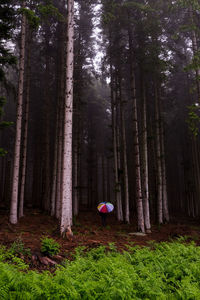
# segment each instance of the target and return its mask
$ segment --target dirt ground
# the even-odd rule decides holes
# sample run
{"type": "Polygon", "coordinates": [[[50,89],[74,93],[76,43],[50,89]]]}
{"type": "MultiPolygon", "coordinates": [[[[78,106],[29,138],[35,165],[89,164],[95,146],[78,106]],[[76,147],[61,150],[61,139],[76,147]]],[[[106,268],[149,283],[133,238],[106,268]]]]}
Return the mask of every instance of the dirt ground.
{"type": "MultiPolygon", "coordinates": [[[[40,239],[45,236],[55,239],[62,246],[59,255],[60,256],[51,258],[58,263],[66,258],[71,259],[74,249],[79,246],[85,246],[87,250],[102,245],[107,245],[110,243],[115,243],[115,245],[119,251],[126,249],[126,245],[146,245],[149,241],[153,240],[157,242],[166,241],[182,236],[189,236],[200,246],[200,221],[187,219],[175,218],[168,224],[160,226],[156,225],[152,225],[152,232],[143,236],[139,236],[132,234],[136,232],[136,222],[130,225],[126,224],[119,224],[113,215],[109,215],[106,227],[102,227],[100,217],[96,211],[86,212],[81,212],[79,217],[74,220],[74,224],[72,228],[74,235],[72,239],[62,239],[59,234],[58,225],[58,221],[55,219],[36,210],[32,211],[26,211],[25,217],[21,218],[17,225],[10,225],[8,221],[8,217],[5,213],[0,211],[0,244],[10,248],[12,243],[18,239],[22,240],[26,248],[30,248],[33,255],[40,253],[41,242],[40,239]]],[[[42,270],[48,267],[39,262],[29,260],[28,262],[31,268],[42,270]]]]}

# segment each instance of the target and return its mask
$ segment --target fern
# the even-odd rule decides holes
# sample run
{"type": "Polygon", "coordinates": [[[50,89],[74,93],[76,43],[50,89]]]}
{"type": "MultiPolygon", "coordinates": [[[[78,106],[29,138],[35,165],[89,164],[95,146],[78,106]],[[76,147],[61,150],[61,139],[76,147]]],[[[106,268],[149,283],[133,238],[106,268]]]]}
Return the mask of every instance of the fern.
{"type": "Polygon", "coordinates": [[[123,253],[118,253],[111,243],[111,251],[107,252],[105,247],[100,247],[87,252],[86,249],[80,247],[76,251],[73,261],[66,261],[64,265],[58,267],[54,274],[47,272],[40,273],[24,270],[22,261],[11,256],[11,254],[6,253],[5,248],[0,248],[0,299],[74,299],[134,299],[200,299],[200,248],[193,243],[185,244],[185,238],[174,242],[168,243],[153,244],[154,251],[149,247],[131,247],[123,253]],[[11,263],[6,262],[8,257],[13,258],[11,263]],[[3,255],[7,258],[2,260],[3,255]]]}

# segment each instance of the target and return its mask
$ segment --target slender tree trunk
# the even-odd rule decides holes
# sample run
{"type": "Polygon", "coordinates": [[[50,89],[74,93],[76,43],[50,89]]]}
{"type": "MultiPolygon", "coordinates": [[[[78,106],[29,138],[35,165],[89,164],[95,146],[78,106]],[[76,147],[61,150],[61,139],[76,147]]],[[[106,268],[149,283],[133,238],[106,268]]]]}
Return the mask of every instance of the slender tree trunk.
{"type": "Polygon", "coordinates": [[[74,205],[74,216],[77,216],[79,211],[78,194],[78,139],[77,132],[75,133],[74,144],[74,175],[74,197],[73,201],[74,205]]]}
{"type": "MultiPolygon", "coordinates": [[[[16,131],[15,138],[14,161],[13,165],[12,188],[11,200],[10,215],[10,223],[15,224],[17,223],[17,218],[18,196],[19,175],[20,159],[20,153],[21,139],[22,117],[23,98],[24,84],[24,78],[25,56],[25,52],[26,30],[26,18],[24,14],[22,15],[21,34],[20,55],[19,76],[18,93],[17,108],[16,131]]],[[[25,1],[23,1],[22,4],[22,8],[26,7],[25,6],[25,1]]]]}
{"type": "Polygon", "coordinates": [[[27,46],[27,84],[26,99],[25,103],[24,132],[23,142],[22,157],[22,166],[21,181],[20,196],[19,213],[19,217],[23,217],[24,213],[24,199],[25,183],[26,173],[27,157],[27,153],[28,133],[28,126],[29,112],[30,92],[30,81],[31,69],[30,58],[30,54],[31,48],[30,50],[31,44],[30,46],[31,40],[31,35],[30,28],[28,31],[28,25],[27,27],[27,31],[29,35],[28,37],[27,46]]]}
{"type": "Polygon", "coordinates": [[[142,175],[143,185],[143,197],[144,217],[145,227],[148,233],[151,229],[150,219],[149,202],[149,179],[148,160],[148,153],[147,134],[147,117],[146,98],[146,93],[144,84],[142,84],[142,98],[143,102],[142,121],[142,128],[143,126],[142,135],[143,146],[142,149],[142,169],[143,177],[142,175]]]}
{"type": "Polygon", "coordinates": [[[61,61],[61,65],[58,71],[59,76],[60,80],[58,86],[58,124],[57,151],[57,160],[56,181],[55,202],[55,215],[57,219],[60,219],[61,215],[61,199],[62,179],[61,181],[62,175],[62,166],[63,166],[62,162],[63,136],[63,119],[64,101],[65,79],[64,69],[65,59],[65,45],[64,47],[65,31],[64,25],[62,22],[60,25],[61,27],[59,31],[60,37],[60,42],[59,44],[61,49],[60,52],[61,61]]]}
{"type": "Polygon", "coordinates": [[[107,159],[107,165],[106,163],[107,167],[107,201],[110,202],[110,163],[108,157],[107,159]]]}
{"type": "Polygon", "coordinates": [[[122,146],[123,164],[123,176],[124,188],[125,206],[125,222],[130,223],[129,200],[129,194],[128,177],[127,158],[127,151],[126,140],[125,123],[124,110],[124,106],[122,101],[121,88],[121,81],[119,84],[119,88],[120,114],[121,128],[122,146]]]}
{"type": "Polygon", "coordinates": [[[102,179],[102,200],[105,201],[106,201],[105,196],[106,196],[105,183],[105,162],[104,155],[103,153],[101,157],[101,161],[102,165],[101,163],[102,169],[101,167],[102,179]]]}
{"type": "Polygon", "coordinates": [[[162,187],[162,168],[161,149],[161,145],[160,128],[160,124],[159,105],[159,99],[157,83],[155,81],[155,111],[156,131],[156,147],[157,167],[157,209],[158,219],[158,223],[161,224],[163,223],[163,212],[162,187]]]}
{"type": "Polygon", "coordinates": [[[73,77],[74,55],[74,0],[68,0],[67,3],[68,14],[67,15],[67,38],[66,61],[66,85],[65,96],[64,119],[63,146],[63,163],[62,186],[61,198],[62,200],[60,231],[62,236],[67,230],[71,232],[72,218],[72,127],[73,105],[73,77]]]}
{"type": "Polygon", "coordinates": [[[129,28],[128,32],[129,40],[129,53],[130,67],[130,71],[131,83],[130,81],[131,89],[131,93],[133,104],[133,118],[134,140],[134,150],[135,170],[136,192],[136,196],[137,218],[137,223],[138,231],[145,232],[144,220],[143,201],[142,196],[141,175],[141,161],[140,157],[139,138],[138,123],[137,108],[136,89],[135,82],[135,78],[133,60],[133,55],[132,53],[133,45],[131,33],[129,28]]]}
{"type": "Polygon", "coordinates": [[[45,124],[44,131],[44,162],[44,188],[43,201],[44,209],[49,212],[50,212],[50,107],[51,103],[50,98],[50,60],[49,53],[50,37],[49,39],[50,34],[50,30],[49,25],[46,25],[45,32],[45,63],[46,67],[45,72],[45,77],[44,98],[44,107],[45,117],[44,126],[45,124]]]}
{"type": "Polygon", "coordinates": [[[160,133],[161,139],[161,148],[162,154],[161,152],[162,166],[162,185],[163,185],[162,190],[163,196],[162,194],[163,202],[163,221],[165,222],[169,222],[169,216],[168,203],[167,186],[166,169],[165,153],[164,136],[164,127],[162,119],[161,122],[161,135],[160,133]]]}
{"type": "MultiPolygon", "coordinates": [[[[56,188],[56,199],[55,203],[56,207],[56,218],[59,219],[60,219],[61,215],[61,197],[62,179],[62,170],[63,162],[62,157],[63,157],[62,153],[63,145],[63,116],[62,118],[63,105],[61,101],[59,110],[60,112],[60,118],[58,126],[58,134],[59,134],[58,139],[58,143],[57,162],[57,169],[56,188]]],[[[62,102],[62,99],[61,100],[62,102]]]]}
{"type": "Polygon", "coordinates": [[[118,164],[118,158],[117,141],[116,122],[116,104],[114,100],[113,83],[113,74],[112,65],[110,62],[111,85],[111,100],[112,120],[112,142],[113,146],[114,166],[114,180],[115,180],[114,184],[115,196],[117,212],[117,217],[118,221],[123,221],[122,203],[121,200],[121,185],[119,181],[119,178],[118,171],[120,168],[118,164]]]}
{"type": "Polygon", "coordinates": [[[142,198],[141,179],[141,169],[140,156],[139,141],[138,126],[137,107],[136,97],[135,90],[135,81],[133,73],[132,75],[131,82],[131,86],[133,101],[133,112],[134,132],[134,148],[135,166],[135,170],[136,190],[136,199],[137,213],[138,221],[137,223],[138,231],[145,232],[144,221],[143,202],[142,198]]]}
{"type": "Polygon", "coordinates": [[[117,164],[118,170],[117,168],[118,176],[118,183],[119,191],[118,189],[119,194],[120,208],[123,220],[125,219],[124,217],[122,203],[122,166],[121,159],[120,142],[120,137],[119,120],[119,104],[118,106],[116,97],[115,95],[116,103],[116,137],[117,157],[117,164]]]}
{"type": "Polygon", "coordinates": [[[56,139],[55,137],[54,154],[53,172],[52,184],[51,197],[51,216],[54,216],[56,211],[56,188],[57,174],[58,156],[58,151],[59,133],[59,102],[58,104],[56,116],[56,129],[55,133],[56,139]]]}

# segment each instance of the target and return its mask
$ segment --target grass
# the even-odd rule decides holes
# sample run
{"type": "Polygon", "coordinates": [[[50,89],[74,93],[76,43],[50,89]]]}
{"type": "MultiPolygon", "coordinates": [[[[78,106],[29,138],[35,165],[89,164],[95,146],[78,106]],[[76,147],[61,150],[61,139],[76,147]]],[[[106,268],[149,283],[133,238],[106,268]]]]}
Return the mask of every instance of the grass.
{"type": "Polygon", "coordinates": [[[76,249],[73,261],[66,261],[63,265],[58,267],[54,274],[47,272],[39,273],[35,271],[27,271],[21,260],[9,263],[5,257],[5,249],[1,248],[0,255],[0,291],[1,299],[70,299],[100,299],[107,300],[111,299],[115,300],[122,299],[191,299],[200,300],[200,249],[193,242],[187,245],[183,239],[175,242],[157,244],[152,242],[150,246],[141,248],[137,246],[129,247],[128,251],[122,253],[118,253],[113,243],[109,245],[110,249],[109,253],[103,246],[86,252],[84,247],[76,249]]]}

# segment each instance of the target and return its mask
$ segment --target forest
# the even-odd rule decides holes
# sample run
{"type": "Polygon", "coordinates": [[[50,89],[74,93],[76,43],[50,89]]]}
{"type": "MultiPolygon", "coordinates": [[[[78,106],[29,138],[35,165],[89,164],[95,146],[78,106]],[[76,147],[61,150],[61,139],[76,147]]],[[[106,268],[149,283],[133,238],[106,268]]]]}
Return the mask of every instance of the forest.
{"type": "Polygon", "coordinates": [[[200,299],[199,263],[200,227],[200,141],[199,137],[200,119],[200,0],[0,0],[0,7],[0,271],[0,299],[200,299]],[[105,214],[100,211],[98,204],[114,206],[114,211],[105,214]]]}

